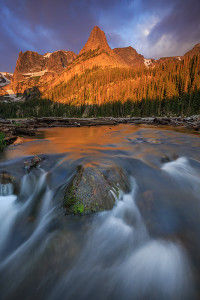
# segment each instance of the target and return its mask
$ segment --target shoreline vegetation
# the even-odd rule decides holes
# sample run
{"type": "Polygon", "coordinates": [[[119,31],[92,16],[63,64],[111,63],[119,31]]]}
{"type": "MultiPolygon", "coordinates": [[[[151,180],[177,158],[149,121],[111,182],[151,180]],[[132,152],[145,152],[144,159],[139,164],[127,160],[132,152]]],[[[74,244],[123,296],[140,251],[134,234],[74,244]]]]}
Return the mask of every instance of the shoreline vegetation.
{"type": "MultiPolygon", "coordinates": [[[[101,104],[88,104],[84,100],[82,104],[77,104],[62,102],[57,102],[47,99],[35,98],[33,94],[33,99],[27,99],[23,101],[7,102],[0,101],[0,116],[13,119],[18,118],[49,117],[77,118],[86,117],[90,118],[111,117],[117,118],[134,117],[150,117],[154,116],[161,117],[168,117],[187,116],[200,115],[200,90],[195,91],[197,92],[183,94],[181,98],[174,97],[161,100],[157,99],[144,99],[136,101],[130,99],[123,101],[119,100],[106,102],[101,104]]],[[[18,94],[19,98],[24,95],[18,94]]]]}
{"type": "Polygon", "coordinates": [[[189,117],[149,117],[136,117],[116,118],[112,117],[96,118],[71,118],[49,117],[36,118],[26,119],[9,119],[0,118],[0,135],[1,139],[0,144],[0,150],[4,149],[6,146],[15,142],[19,136],[33,136],[37,134],[37,129],[41,128],[64,127],[101,126],[106,125],[111,126],[115,126],[121,124],[128,124],[137,125],[142,124],[146,125],[159,126],[182,127],[190,129],[194,132],[200,133],[200,115],[197,115],[189,117]]]}

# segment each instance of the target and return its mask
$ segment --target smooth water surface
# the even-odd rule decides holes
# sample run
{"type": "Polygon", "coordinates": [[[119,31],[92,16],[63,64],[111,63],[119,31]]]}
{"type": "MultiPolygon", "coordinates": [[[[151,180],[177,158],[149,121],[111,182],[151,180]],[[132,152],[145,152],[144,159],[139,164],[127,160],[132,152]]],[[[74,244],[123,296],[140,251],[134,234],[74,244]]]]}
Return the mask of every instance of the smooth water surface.
{"type": "Polygon", "coordinates": [[[0,156],[0,173],[6,172],[12,175],[15,183],[13,188],[11,183],[0,185],[0,299],[71,299],[156,299],[161,300],[200,299],[200,172],[200,135],[168,128],[126,125],[113,126],[70,128],[56,128],[40,130],[35,138],[19,138],[15,144],[8,147],[0,156]],[[62,206],[62,201],[65,189],[77,171],[77,166],[81,164],[87,166],[117,165],[125,170],[131,189],[130,194],[120,194],[112,210],[86,216],[66,216],[62,206]],[[25,161],[30,160],[31,156],[43,154],[43,162],[28,173],[24,165],[25,161]]]}

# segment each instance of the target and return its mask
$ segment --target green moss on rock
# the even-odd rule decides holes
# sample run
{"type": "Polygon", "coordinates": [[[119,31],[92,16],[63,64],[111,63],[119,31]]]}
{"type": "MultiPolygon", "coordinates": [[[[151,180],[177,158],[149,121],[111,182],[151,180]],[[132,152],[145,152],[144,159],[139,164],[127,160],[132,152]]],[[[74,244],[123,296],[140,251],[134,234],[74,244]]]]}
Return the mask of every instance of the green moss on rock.
{"type": "Polygon", "coordinates": [[[77,214],[81,215],[87,213],[93,213],[112,209],[115,203],[116,198],[119,198],[120,192],[121,190],[125,192],[129,192],[129,183],[126,175],[122,169],[117,166],[101,167],[102,168],[78,166],[77,172],[72,181],[70,186],[66,190],[63,201],[63,206],[66,210],[66,214],[77,214]]]}
{"type": "Polygon", "coordinates": [[[84,205],[81,203],[77,203],[79,204],[75,204],[74,207],[74,214],[83,214],[84,212],[84,205]]]}

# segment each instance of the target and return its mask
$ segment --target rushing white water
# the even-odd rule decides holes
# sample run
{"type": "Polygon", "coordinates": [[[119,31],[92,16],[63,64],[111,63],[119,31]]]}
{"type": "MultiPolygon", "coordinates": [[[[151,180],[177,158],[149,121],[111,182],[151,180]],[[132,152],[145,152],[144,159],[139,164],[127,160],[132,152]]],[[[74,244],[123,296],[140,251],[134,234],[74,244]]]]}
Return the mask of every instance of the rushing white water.
{"type": "Polygon", "coordinates": [[[16,201],[17,197],[14,195],[9,195],[7,196],[0,196],[0,262],[1,260],[1,253],[3,249],[5,246],[7,240],[9,239],[10,235],[11,227],[15,219],[16,215],[18,211],[17,204],[16,206],[16,201]]]}
{"type": "Polygon", "coordinates": [[[192,275],[187,256],[180,243],[168,241],[151,239],[147,231],[139,211],[135,203],[135,194],[137,190],[136,182],[132,179],[132,193],[124,195],[111,212],[100,215],[93,230],[89,234],[88,240],[80,258],[72,270],[65,275],[50,295],[51,300],[62,299],[64,294],[66,299],[167,299],[178,299],[176,300],[189,299],[192,294],[192,275]]]}
{"type": "Polygon", "coordinates": [[[39,174],[34,175],[33,173],[28,174],[23,177],[22,182],[20,195],[18,199],[15,195],[0,197],[0,233],[1,239],[0,250],[5,250],[8,242],[13,239],[18,226],[28,226],[27,221],[28,220],[33,218],[36,225],[29,230],[26,238],[10,252],[0,253],[3,260],[2,262],[0,258],[0,273],[4,274],[2,281],[3,285],[0,289],[4,292],[1,299],[6,299],[10,297],[17,286],[21,284],[29,271],[32,264],[39,258],[41,250],[43,252],[49,237],[45,236],[46,231],[53,216],[53,212],[54,208],[52,206],[53,193],[48,187],[46,183],[46,174],[41,170],[39,170],[39,174]],[[20,271],[20,277],[15,277],[19,269],[20,271]],[[23,201],[25,195],[29,198],[23,201]]]}
{"type": "Polygon", "coordinates": [[[127,299],[151,299],[189,299],[191,296],[192,279],[191,272],[186,254],[182,247],[177,243],[158,240],[151,240],[138,249],[132,254],[120,268],[118,283],[120,286],[119,293],[121,293],[121,297],[119,299],[124,296],[127,299]]]}
{"type": "MultiPolygon", "coordinates": [[[[112,211],[101,213],[93,222],[84,247],[79,258],[70,271],[62,275],[50,291],[47,298],[53,299],[63,299],[63,293],[66,299],[114,299],[169,299],[189,299],[193,292],[193,280],[188,258],[180,243],[159,239],[151,239],[142,217],[136,205],[135,198],[138,188],[136,182],[132,177],[132,192],[128,194],[122,194],[112,211]]],[[[3,256],[4,260],[0,264],[0,271],[4,273],[4,300],[18,287],[22,284],[30,269],[31,265],[37,261],[39,253],[44,251],[47,245],[48,238],[44,234],[52,219],[53,208],[52,203],[53,193],[46,184],[46,174],[40,170],[39,174],[30,173],[23,177],[19,199],[14,195],[0,196],[0,221],[1,249],[12,236],[20,219],[30,217],[33,213],[36,220],[36,224],[29,233],[26,240],[10,253],[7,257],[3,256]],[[13,277],[12,290],[8,289],[7,282],[13,277]],[[24,270],[17,279],[15,275],[20,267],[24,270]],[[37,253],[32,254],[34,249],[37,249],[37,253]],[[40,197],[40,203],[37,202],[40,197]]],[[[173,175],[179,173],[186,178],[195,174],[191,167],[186,167],[188,162],[184,159],[179,159],[179,161],[167,164],[162,168],[173,175]],[[184,167],[185,173],[181,172],[184,167]]]]}
{"type": "Polygon", "coordinates": [[[0,184],[0,196],[8,196],[13,194],[13,187],[12,183],[8,183],[6,184],[0,184]]]}
{"type": "Polygon", "coordinates": [[[191,166],[189,160],[185,157],[181,157],[176,160],[165,164],[163,165],[162,169],[168,173],[175,179],[177,183],[183,187],[185,189],[190,190],[195,193],[195,194],[199,199],[200,195],[200,173],[191,166]]]}
{"type": "Polygon", "coordinates": [[[45,143],[35,142],[19,145],[13,150],[5,150],[11,155],[5,162],[3,155],[0,164],[2,174],[13,174],[13,185],[9,183],[0,185],[0,299],[5,300],[28,299],[47,300],[86,300],[122,300],[198,300],[200,294],[198,290],[200,269],[200,231],[199,227],[200,209],[200,176],[199,141],[197,136],[186,137],[181,134],[160,130],[153,134],[149,129],[137,130],[130,126],[127,133],[107,128],[105,135],[102,128],[91,129],[68,129],[56,130],[54,137],[45,143]],[[130,182],[130,193],[116,193],[114,186],[109,192],[116,198],[116,203],[112,210],[84,216],[65,215],[62,205],[65,190],[72,180],[78,165],[93,165],[97,168],[110,163],[121,167],[127,175],[124,179],[130,182]],[[34,151],[45,154],[47,150],[52,151],[53,155],[47,154],[40,167],[25,170],[23,166],[24,158],[15,158],[21,155],[29,155],[34,151]],[[76,142],[79,133],[80,145],[76,142]]]}
{"type": "MultiPolygon", "coordinates": [[[[64,294],[66,299],[174,299],[178,300],[191,299],[193,292],[193,277],[188,256],[181,244],[177,241],[151,238],[149,234],[136,202],[136,196],[138,192],[138,187],[135,179],[131,178],[132,193],[126,194],[120,194],[112,211],[101,213],[93,220],[82,250],[79,257],[71,268],[55,279],[54,285],[50,287],[46,294],[45,299],[62,299],[64,294]]],[[[23,284],[31,269],[48,246],[49,237],[46,233],[54,215],[53,200],[55,196],[53,191],[49,189],[46,178],[47,174],[41,170],[24,175],[21,181],[21,187],[19,196],[9,195],[0,197],[0,234],[1,238],[0,251],[1,256],[0,265],[0,272],[3,276],[2,283],[3,299],[11,298],[15,299],[14,291],[23,284]],[[34,226],[30,227],[25,238],[13,248],[11,252],[6,252],[9,241],[13,239],[18,226],[28,226],[25,220],[34,219],[34,226]],[[20,276],[16,277],[19,269],[20,276]]],[[[162,169],[178,180],[191,182],[193,188],[200,179],[186,158],[181,158],[176,161],[165,164],[162,169]]]]}

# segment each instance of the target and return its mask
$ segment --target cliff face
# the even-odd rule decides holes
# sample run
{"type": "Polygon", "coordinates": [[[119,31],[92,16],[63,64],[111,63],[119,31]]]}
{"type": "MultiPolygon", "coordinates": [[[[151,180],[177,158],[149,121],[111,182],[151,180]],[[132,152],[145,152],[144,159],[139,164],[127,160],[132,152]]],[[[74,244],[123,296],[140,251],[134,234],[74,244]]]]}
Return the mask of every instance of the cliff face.
{"type": "Polygon", "coordinates": [[[43,69],[44,65],[44,57],[36,52],[30,51],[26,51],[25,53],[21,52],[19,53],[19,57],[17,61],[16,66],[14,73],[15,76],[18,73],[22,73],[20,74],[27,73],[40,71],[43,69]]]}
{"type": "Polygon", "coordinates": [[[13,83],[15,84],[23,79],[26,73],[27,74],[41,71],[44,67],[44,60],[43,56],[37,53],[38,52],[26,51],[25,53],[21,52],[20,51],[18,59],[17,61],[15,70],[13,76],[13,83]]]}
{"type": "Polygon", "coordinates": [[[28,51],[19,53],[19,57],[17,61],[16,66],[14,73],[14,77],[17,74],[27,75],[31,75],[31,73],[34,73],[44,71],[51,72],[53,71],[58,73],[63,71],[63,69],[67,67],[67,65],[73,61],[77,56],[76,54],[70,51],[66,51],[60,50],[52,53],[48,53],[44,55],[41,55],[36,52],[28,51]]]}
{"type": "Polygon", "coordinates": [[[140,54],[138,54],[136,50],[133,48],[129,46],[130,47],[118,48],[113,49],[114,52],[121,57],[121,58],[125,63],[131,67],[136,67],[142,65],[144,65],[144,57],[140,54]]]}
{"type": "Polygon", "coordinates": [[[77,56],[74,52],[68,51],[64,51],[60,50],[51,54],[47,57],[45,58],[46,62],[46,68],[47,70],[52,72],[61,73],[77,56]]]}
{"type": "Polygon", "coordinates": [[[33,84],[33,78],[37,79],[37,83],[42,83],[44,74],[47,80],[53,78],[57,74],[61,73],[77,56],[74,52],[60,50],[52,53],[46,53],[45,55],[41,55],[36,52],[31,51],[21,52],[19,53],[19,57],[17,61],[15,70],[13,76],[13,87],[16,92],[23,92],[23,89],[28,87],[33,84]],[[23,84],[18,84],[23,81],[23,84]]]}

